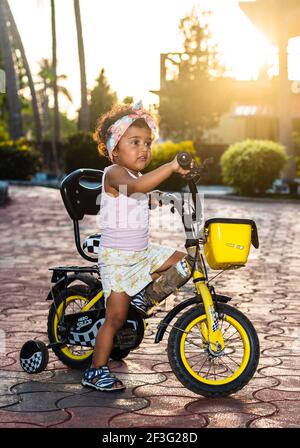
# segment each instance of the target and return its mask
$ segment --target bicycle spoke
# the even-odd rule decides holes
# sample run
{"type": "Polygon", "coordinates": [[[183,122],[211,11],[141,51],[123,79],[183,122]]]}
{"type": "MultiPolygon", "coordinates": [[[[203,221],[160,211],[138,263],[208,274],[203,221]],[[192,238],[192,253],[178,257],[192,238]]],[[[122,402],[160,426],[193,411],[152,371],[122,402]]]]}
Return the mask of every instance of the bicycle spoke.
{"type": "Polygon", "coordinates": [[[225,365],[226,370],[230,370],[233,374],[235,372],[224,362],[224,358],[222,357],[223,358],[218,358],[218,359],[221,365],[222,364],[224,367],[225,365]]]}
{"type": "MultiPolygon", "coordinates": [[[[203,377],[206,378],[207,378],[209,373],[212,366],[211,363],[207,372],[206,376],[203,377]]],[[[199,375],[200,371],[200,369],[198,373],[199,375]]]]}
{"type": "Polygon", "coordinates": [[[216,367],[218,367],[220,366],[217,366],[215,362],[213,360],[212,366],[213,364],[214,374],[213,374],[215,381],[217,378],[218,377],[222,378],[226,378],[229,376],[227,375],[223,375],[222,372],[216,372],[216,367]]]}
{"type": "MultiPolygon", "coordinates": [[[[224,352],[222,357],[225,358],[225,357],[234,359],[234,358],[238,359],[242,359],[243,357],[244,350],[241,350],[238,354],[236,351],[230,352],[229,353],[225,351],[224,352]]],[[[226,348],[228,348],[227,346],[226,348]]]]}
{"type": "Polygon", "coordinates": [[[221,321],[220,329],[222,332],[224,322],[224,318],[220,319],[221,321]]]}
{"type": "Polygon", "coordinates": [[[225,356],[226,356],[231,360],[238,366],[241,364],[239,363],[237,363],[233,358],[226,354],[225,356]]]}
{"type": "Polygon", "coordinates": [[[227,332],[228,331],[230,330],[230,326],[228,326],[223,332],[223,338],[224,336],[227,332]]]}
{"type": "MultiPolygon", "coordinates": [[[[208,359],[207,356],[204,360],[203,364],[201,365],[200,370],[201,370],[203,366],[204,366],[208,359]]],[[[190,366],[193,368],[194,367],[202,361],[200,360],[194,364],[192,365],[194,366],[190,366]]]]}
{"type": "MultiPolygon", "coordinates": [[[[199,375],[200,371],[207,361],[209,359],[206,357],[204,361],[204,362],[200,368],[199,372],[198,373],[199,375]]],[[[199,360],[199,362],[200,362],[200,361],[199,360]]]]}
{"type": "Polygon", "coordinates": [[[226,341],[230,340],[234,335],[239,334],[237,330],[232,334],[232,335],[226,338],[226,341]]]}
{"type": "Polygon", "coordinates": [[[216,380],[216,376],[215,363],[213,362],[214,376],[215,382],[216,380]]]}
{"type": "Polygon", "coordinates": [[[189,354],[189,359],[195,359],[193,358],[201,356],[205,353],[203,352],[197,352],[197,353],[193,355],[189,354]]]}
{"type": "MultiPolygon", "coordinates": [[[[236,337],[236,338],[230,340],[230,343],[233,343],[231,342],[235,343],[239,342],[240,344],[242,342],[240,337],[236,337]]],[[[227,342],[229,339],[226,340],[226,341],[227,342]]]]}
{"type": "Polygon", "coordinates": [[[194,342],[192,341],[194,340],[189,340],[187,337],[185,342],[189,345],[192,345],[197,347],[200,348],[201,348],[201,344],[203,343],[203,339],[200,339],[199,344],[197,344],[194,342]]]}

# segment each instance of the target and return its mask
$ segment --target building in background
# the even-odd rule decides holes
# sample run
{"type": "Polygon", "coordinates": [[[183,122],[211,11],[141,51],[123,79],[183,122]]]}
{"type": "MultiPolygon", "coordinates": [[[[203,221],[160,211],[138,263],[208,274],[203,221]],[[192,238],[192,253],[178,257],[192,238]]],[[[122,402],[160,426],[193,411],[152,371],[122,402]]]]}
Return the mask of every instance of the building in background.
{"type": "MultiPolygon", "coordinates": [[[[213,82],[218,84],[220,89],[225,89],[231,97],[231,102],[228,111],[222,115],[218,126],[205,132],[204,139],[207,143],[216,144],[224,144],[226,145],[249,138],[254,139],[268,139],[276,141],[280,141],[280,109],[278,93],[280,82],[279,77],[268,78],[266,66],[261,71],[260,77],[256,80],[238,80],[226,77],[216,79],[213,82]]],[[[169,63],[175,53],[170,53],[171,57],[169,60],[169,54],[163,53],[160,58],[160,90],[151,90],[151,92],[159,96],[159,103],[168,90],[166,87],[168,82],[174,79],[173,66],[169,63]]],[[[290,113],[292,125],[292,130],[300,132],[300,81],[289,81],[290,103],[290,113]]],[[[161,139],[163,140],[167,138],[162,129],[161,139]]]]}
{"type": "MultiPolygon", "coordinates": [[[[231,89],[232,101],[230,110],[222,116],[218,127],[207,132],[205,136],[207,141],[211,143],[218,143],[229,144],[249,138],[254,139],[268,139],[276,141],[280,141],[279,128],[279,122],[280,116],[278,104],[278,77],[270,79],[260,79],[253,81],[244,81],[232,80],[232,85],[231,89]]],[[[291,112],[292,130],[300,132],[300,82],[296,81],[290,81],[291,103],[291,112]]]]}

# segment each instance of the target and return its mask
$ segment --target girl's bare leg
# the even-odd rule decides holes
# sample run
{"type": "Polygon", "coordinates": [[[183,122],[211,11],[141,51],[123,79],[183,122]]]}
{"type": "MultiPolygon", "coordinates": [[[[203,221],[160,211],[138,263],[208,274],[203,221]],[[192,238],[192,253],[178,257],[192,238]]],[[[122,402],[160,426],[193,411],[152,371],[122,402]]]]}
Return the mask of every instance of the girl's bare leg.
{"type": "Polygon", "coordinates": [[[152,279],[155,280],[165,271],[175,264],[179,261],[183,259],[187,254],[183,252],[177,251],[176,251],[171,255],[173,256],[169,257],[163,265],[159,267],[156,271],[151,274],[152,279]]]}
{"type": "Polygon", "coordinates": [[[127,318],[130,302],[130,297],[125,292],[117,293],[112,291],[107,300],[105,322],[101,327],[97,335],[91,368],[97,368],[107,364],[113,347],[113,341],[114,337],[118,331],[124,324],[127,318]]]}

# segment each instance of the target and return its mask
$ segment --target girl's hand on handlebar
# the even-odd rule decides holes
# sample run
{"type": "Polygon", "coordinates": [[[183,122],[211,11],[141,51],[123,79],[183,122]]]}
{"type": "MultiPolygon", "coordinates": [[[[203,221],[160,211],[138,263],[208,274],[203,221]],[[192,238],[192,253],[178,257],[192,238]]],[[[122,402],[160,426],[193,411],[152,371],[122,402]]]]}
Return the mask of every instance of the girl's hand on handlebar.
{"type": "Polygon", "coordinates": [[[182,168],[179,164],[177,160],[177,156],[176,156],[171,163],[172,171],[180,174],[184,177],[185,176],[190,172],[194,165],[194,161],[192,160],[190,164],[190,168],[186,169],[182,168]]]}

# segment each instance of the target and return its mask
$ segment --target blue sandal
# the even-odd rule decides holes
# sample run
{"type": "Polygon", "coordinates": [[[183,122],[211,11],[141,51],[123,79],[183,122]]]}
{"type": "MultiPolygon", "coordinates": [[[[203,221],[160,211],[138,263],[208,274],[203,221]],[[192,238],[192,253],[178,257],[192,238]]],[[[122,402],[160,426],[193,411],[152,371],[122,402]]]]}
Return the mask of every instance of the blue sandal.
{"type": "Polygon", "coordinates": [[[97,390],[104,391],[118,391],[123,390],[126,388],[122,382],[112,374],[107,366],[103,366],[98,368],[90,368],[85,371],[82,380],[82,385],[84,386],[91,387],[97,390]]]}

